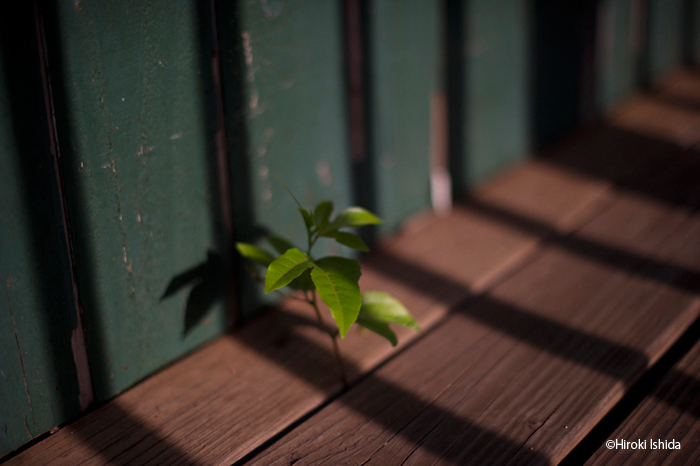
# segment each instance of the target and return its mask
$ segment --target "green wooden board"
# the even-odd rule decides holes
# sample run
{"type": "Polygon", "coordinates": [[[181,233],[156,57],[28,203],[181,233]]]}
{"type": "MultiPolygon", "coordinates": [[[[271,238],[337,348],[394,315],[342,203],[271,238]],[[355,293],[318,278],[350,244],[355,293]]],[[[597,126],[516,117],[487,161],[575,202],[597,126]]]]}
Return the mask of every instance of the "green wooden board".
{"type": "Polygon", "coordinates": [[[686,9],[685,13],[688,17],[684,18],[686,30],[685,33],[685,56],[685,63],[689,66],[696,67],[700,66],[700,0],[686,0],[686,9]]]}
{"type": "Polygon", "coordinates": [[[629,0],[603,0],[598,4],[597,45],[598,56],[597,61],[598,72],[596,97],[598,110],[607,111],[635,91],[637,80],[637,60],[633,32],[633,5],[629,0]]]}
{"type": "Polygon", "coordinates": [[[431,95],[439,93],[439,23],[440,17],[439,2],[385,0],[374,0],[369,6],[370,71],[371,146],[376,184],[376,207],[379,215],[385,222],[382,230],[385,234],[394,231],[408,216],[430,206],[430,167],[431,95]]]}
{"type": "MultiPolygon", "coordinates": [[[[252,242],[262,228],[284,235],[294,243],[303,246],[306,240],[304,227],[293,200],[272,175],[278,176],[306,208],[322,200],[332,200],[339,209],[348,206],[351,200],[343,64],[341,3],[319,0],[291,2],[267,1],[220,2],[217,6],[221,51],[229,153],[234,201],[236,238],[252,242]]],[[[262,298],[243,274],[239,272],[239,313],[242,318],[250,314],[262,298]]],[[[317,254],[341,252],[331,241],[317,245],[317,254]]]]}
{"type": "Polygon", "coordinates": [[[71,347],[71,334],[77,323],[66,238],[64,232],[56,175],[49,145],[49,134],[32,4],[21,2],[12,9],[13,13],[0,17],[0,401],[0,457],[79,413],[77,377],[71,347]]]}
{"type": "Polygon", "coordinates": [[[649,79],[653,82],[664,77],[682,64],[683,46],[682,42],[683,10],[683,0],[649,0],[648,7],[648,29],[647,34],[648,65],[649,79]]]}
{"type": "Polygon", "coordinates": [[[464,46],[465,66],[464,94],[466,107],[464,115],[464,178],[470,187],[505,166],[525,156],[529,148],[528,125],[528,93],[529,89],[528,46],[530,38],[528,2],[524,0],[474,0],[465,2],[464,23],[465,39],[464,46]]]}
{"type": "Polygon", "coordinates": [[[182,0],[153,4],[136,0],[117,2],[59,0],[46,14],[51,75],[55,90],[61,159],[75,250],[78,281],[96,400],[105,400],[225,330],[224,305],[209,302],[223,281],[216,259],[208,260],[208,251],[221,254],[221,243],[214,141],[216,113],[212,104],[211,55],[211,17],[199,3],[182,0]],[[189,283],[171,296],[163,298],[168,285],[176,276],[189,283]],[[197,323],[185,334],[186,318],[197,323]],[[180,275],[192,269],[190,276],[180,275]]]}

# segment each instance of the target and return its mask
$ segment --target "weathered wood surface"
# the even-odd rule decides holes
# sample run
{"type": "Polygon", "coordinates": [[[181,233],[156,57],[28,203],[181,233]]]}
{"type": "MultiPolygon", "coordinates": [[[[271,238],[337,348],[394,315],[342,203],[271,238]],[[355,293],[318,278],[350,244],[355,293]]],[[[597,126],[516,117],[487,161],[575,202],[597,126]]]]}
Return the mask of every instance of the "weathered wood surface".
{"type": "MultiPolygon", "coordinates": [[[[681,152],[675,144],[654,144],[656,137],[643,136],[643,129],[632,139],[602,130],[602,140],[632,147],[651,146],[644,161],[657,163],[648,169],[643,163],[619,170],[611,158],[611,171],[601,173],[597,211],[569,235],[551,229],[544,246],[514,273],[476,302],[466,304],[425,337],[256,457],[250,464],[557,464],[624,394],[626,389],[646,371],[700,315],[700,246],[697,241],[700,217],[692,213],[700,203],[696,181],[700,170],[698,154],[681,152]]],[[[532,214],[522,213],[510,203],[495,207],[484,201],[475,202],[480,211],[521,231],[535,231],[548,225],[532,214]]],[[[574,150],[562,151],[562,169],[586,163],[574,150]]],[[[432,286],[415,282],[413,286],[429,294],[432,286]]],[[[594,159],[589,174],[605,167],[594,159]]],[[[451,275],[442,275],[441,280],[449,283],[451,275]]],[[[546,162],[557,164],[556,156],[546,162]]]]}
{"type": "MultiPolygon", "coordinates": [[[[226,138],[234,212],[233,218],[237,241],[255,242],[265,230],[283,235],[297,245],[305,245],[306,233],[294,201],[273,176],[278,177],[307,208],[323,200],[333,201],[338,209],[352,204],[351,173],[349,167],[347,123],[344,104],[342,10],[340,3],[309,0],[288,3],[275,1],[265,2],[247,0],[237,2],[215,1],[221,57],[221,75],[226,125],[226,138]]],[[[238,275],[238,318],[249,318],[261,304],[274,302],[240,269],[238,275]]],[[[320,253],[338,254],[342,251],[334,241],[320,240],[315,249],[320,253]]]]}
{"type": "MultiPolygon", "coordinates": [[[[78,327],[77,308],[72,283],[67,238],[64,227],[55,162],[51,152],[50,137],[33,6],[31,2],[21,2],[0,17],[0,457],[52,428],[76,416],[91,398],[85,391],[81,400],[72,344],[79,350],[82,338],[78,327]]],[[[89,373],[83,378],[89,385],[89,373]]]]}
{"type": "Polygon", "coordinates": [[[221,213],[219,209],[213,125],[217,121],[212,102],[210,19],[203,6],[186,0],[154,6],[136,1],[111,4],[87,0],[42,2],[55,103],[61,166],[75,253],[75,261],[96,400],[105,400],[225,330],[223,304],[208,305],[220,295],[215,254],[221,254],[221,213]],[[169,284],[175,277],[202,264],[192,281],[194,299],[190,300],[189,286],[162,300],[169,284]]]}
{"type": "Polygon", "coordinates": [[[529,92],[528,65],[532,57],[530,47],[532,33],[529,23],[530,3],[522,0],[512,1],[477,0],[462,2],[464,35],[463,40],[464,61],[463,99],[462,103],[464,144],[460,155],[463,159],[463,172],[455,176],[462,176],[467,185],[472,186],[501,169],[525,157],[530,148],[528,120],[529,92]]]}
{"type": "MultiPolygon", "coordinates": [[[[341,388],[327,337],[314,328],[313,317],[308,311],[291,306],[280,312],[264,316],[233,336],[223,338],[140,384],[106,405],[11,460],[7,464],[71,464],[84,458],[87,464],[137,464],[149,461],[189,464],[229,464],[239,459],[301,417],[319,406],[341,388]]],[[[381,245],[380,252],[369,256],[363,266],[362,288],[388,291],[406,302],[426,332],[444,318],[449,309],[491,286],[532,252],[546,230],[516,231],[508,224],[465,206],[456,209],[450,217],[441,219],[428,214],[411,221],[401,234],[381,245]]],[[[572,223],[575,211],[600,194],[598,185],[585,183],[571,176],[558,179],[540,164],[527,165],[494,181],[476,195],[508,204],[518,202],[525,208],[544,209],[552,222],[568,216],[572,223]],[[568,196],[566,202],[556,201],[554,196],[531,196],[531,206],[521,195],[528,176],[536,176],[541,170],[546,172],[537,181],[557,184],[547,192],[572,185],[577,187],[577,194],[568,196]],[[558,203],[550,208],[541,206],[552,200],[558,203]]],[[[340,345],[353,380],[396,352],[386,342],[373,335],[352,331],[340,345]]],[[[400,348],[416,336],[411,331],[399,330],[400,348]]]]}
{"type": "Polygon", "coordinates": [[[697,177],[700,172],[700,157],[653,137],[605,128],[575,141],[548,158],[523,165],[482,187],[447,219],[426,215],[414,220],[398,235],[365,259],[362,287],[388,290],[407,303],[425,329],[422,338],[401,330],[398,354],[376,336],[353,331],[341,342],[353,386],[342,395],[328,337],[315,329],[310,312],[289,303],[279,312],[265,315],[236,334],[221,339],[140,384],[84,418],[10,460],[7,464],[231,464],[244,458],[249,463],[406,464],[542,464],[559,462],[700,314],[700,257],[697,177]],[[585,150],[605,146],[607,140],[612,146],[602,153],[585,150]],[[375,373],[357,379],[388,359],[375,373]],[[638,152],[619,154],[621,148],[638,152]]]}
{"type": "Polygon", "coordinates": [[[656,361],[700,314],[697,275],[691,274],[700,264],[695,240],[678,241],[690,225],[668,214],[653,201],[638,197],[631,200],[622,197],[570,238],[552,239],[531,261],[477,302],[462,308],[434,331],[258,456],[252,464],[557,464],[597,422],[643,372],[656,361]],[[580,246],[580,241],[593,239],[639,246],[632,254],[615,255],[616,247],[607,252],[580,246]],[[646,250],[661,251],[671,247],[663,269],[648,273],[656,264],[644,261],[646,250]],[[694,269],[673,270],[673,258],[685,257],[693,249],[694,269]],[[631,209],[635,221],[618,215],[631,209]],[[682,284],[690,278],[692,290],[682,284]],[[669,246],[668,237],[678,238],[669,246]]]}
{"type": "MultiPolygon", "coordinates": [[[[339,208],[351,203],[344,101],[342,30],[341,6],[335,3],[310,0],[289,4],[282,2],[247,1],[217,3],[222,53],[223,79],[229,136],[228,140],[234,193],[240,202],[252,202],[253,218],[246,219],[258,226],[284,232],[294,242],[303,243],[307,238],[293,200],[271,175],[279,177],[305,206],[325,200],[333,200],[339,208]]],[[[237,226],[249,235],[253,225],[243,225],[236,214],[237,226]]]]}
{"type": "Polygon", "coordinates": [[[644,448],[636,449],[619,447],[610,449],[602,445],[586,464],[586,466],[651,464],[660,465],[686,465],[697,464],[700,457],[700,399],[700,343],[698,343],[667,373],[652,392],[609,437],[610,440],[643,441],[644,448]],[[652,441],[679,441],[680,449],[653,448],[652,441]]]}
{"type": "Polygon", "coordinates": [[[604,0],[598,3],[597,12],[597,41],[596,48],[598,69],[597,74],[597,106],[600,111],[606,112],[613,108],[634,91],[638,84],[638,76],[639,44],[642,38],[640,25],[643,20],[639,6],[627,0],[604,0]]]}
{"type": "MultiPolygon", "coordinates": [[[[383,233],[394,232],[406,218],[430,206],[431,97],[440,92],[440,5],[434,2],[395,0],[368,2],[369,53],[370,69],[368,104],[371,112],[369,134],[369,154],[373,167],[376,196],[374,203],[379,216],[384,220],[383,233]]],[[[362,189],[369,186],[368,180],[362,179],[356,181],[362,189]]]]}

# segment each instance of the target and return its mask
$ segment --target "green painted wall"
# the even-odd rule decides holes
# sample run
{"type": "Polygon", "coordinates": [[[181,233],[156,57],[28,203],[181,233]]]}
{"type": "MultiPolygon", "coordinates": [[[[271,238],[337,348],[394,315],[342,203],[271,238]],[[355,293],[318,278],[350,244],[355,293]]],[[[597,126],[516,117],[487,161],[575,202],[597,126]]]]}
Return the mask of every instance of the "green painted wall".
{"type": "Polygon", "coordinates": [[[71,349],[71,334],[77,323],[66,239],[64,232],[54,162],[49,148],[48,129],[33,13],[31,3],[22,3],[13,7],[13,14],[0,17],[0,352],[0,457],[79,413],[77,376],[71,349]]]}
{"type": "MultiPolygon", "coordinates": [[[[284,235],[302,247],[306,240],[304,227],[293,200],[272,176],[278,176],[306,208],[322,200],[331,200],[340,208],[350,205],[351,196],[345,100],[341,6],[338,1],[306,0],[293,2],[267,1],[220,2],[217,7],[220,30],[224,91],[237,239],[252,241],[261,227],[284,235]]],[[[239,272],[241,317],[248,316],[261,298],[245,275],[239,272]]],[[[333,242],[321,243],[315,248],[318,254],[341,252],[333,242]]]]}
{"type": "Polygon", "coordinates": [[[685,24],[688,29],[686,32],[686,64],[696,67],[700,65],[700,0],[686,0],[687,4],[686,11],[688,15],[685,24]]]}
{"type": "Polygon", "coordinates": [[[633,2],[629,0],[603,0],[598,4],[597,29],[597,65],[598,69],[596,98],[597,108],[602,111],[608,111],[623,99],[627,97],[636,89],[637,79],[637,57],[635,49],[633,23],[633,2]]]}
{"type": "Polygon", "coordinates": [[[211,22],[206,11],[197,9],[197,2],[182,0],[155,4],[138,0],[117,2],[57,0],[55,11],[47,12],[48,42],[52,79],[55,84],[61,159],[75,250],[75,258],[92,374],[97,400],[105,400],[224,330],[223,306],[217,303],[185,336],[185,321],[209,306],[205,296],[213,296],[216,280],[221,278],[210,263],[195,274],[194,286],[203,279],[205,283],[191,293],[189,285],[168,298],[161,299],[172,278],[207,261],[208,250],[219,254],[221,243],[213,144],[216,118],[211,101],[211,22]]]}
{"type": "Polygon", "coordinates": [[[370,135],[376,186],[376,210],[385,223],[382,230],[386,233],[393,231],[410,215],[430,206],[429,164],[431,129],[431,94],[439,93],[439,23],[441,11],[439,2],[394,0],[390,1],[374,0],[369,9],[370,98],[371,120],[370,135]]]}
{"type": "Polygon", "coordinates": [[[682,64],[683,45],[682,40],[683,36],[682,27],[684,23],[683,18],[683,0],[649,0],[648,7],[648,32],[647,41],[649,78],[652,82],[663,77],[682,64]]]}
{"type": "Polygon", "coordinates": [[[464,66],[465,80],[464,162],[465,179],[470,186],[513,162],[525,156],[529,148],[529,106],[529,62],[530,18],[529,3],[524,0],[467,0],[465,4],[464,23],[465,37],[464,50],[466,62],[464,66]]]}

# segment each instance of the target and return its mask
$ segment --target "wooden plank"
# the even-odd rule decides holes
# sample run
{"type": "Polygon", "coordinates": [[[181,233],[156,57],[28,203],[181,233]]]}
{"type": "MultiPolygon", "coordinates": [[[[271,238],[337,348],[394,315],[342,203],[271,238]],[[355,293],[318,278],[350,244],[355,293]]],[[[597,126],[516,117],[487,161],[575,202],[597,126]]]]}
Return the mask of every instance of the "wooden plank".
{"type": "Polygon", "coordinates": [[[252,464],[401,464],[556,464],[623,394],[626,388],[645,371],[700,314],[700,302],[695,294],[645,278],[635,277],[611,265],[594,261],[556,246],[547,248],[537,258],[473,305],[464,308],[431,333],[258,456],[252,464]]]}
{"type": "Polygon", "coordinates": [[[439,36],[440,4],[432,1],[370,1],[368,6],[370,70],[371,147],[370,151],[374,158],[377,210],[385,222],[382,231],[387,234],[395,231],[408,216],[430,206],[431,96],[440,93],[439,69],[440,63],[439,36]]]}
{"type": "Polygon", "coordinates": [[[54,161],[50,148],[49,126],[41,72],[34,11],[31,2],[21,2],[0,17],[0,199],[0,364],[0,458],[26,442],[77,415],[90,396],[85,392],[81,400],[72,343],[79,343],[77,311],[71,278],[70,262],[54,161]]]}
{"type": "Polygon", "coordinates": [[[597,83],[597,103],[599,110],[606,112],[612,109],[636,89],[638,78],[638,72],[637,68],[640,36],[640,32],[635,29],[639,27],[639,19],[634,15],[638,14],[635,3],[627,0],[604,0],[597,5],[597,64],[598,68],[597,83]]]}
{"type": "Polygon", "coordinates": [[[652,83],[664,77],[682,65],[683,45],[682,41],[683,11],[684,2],[680,0],[649,0],[647,14],[647,42],[648,56],[646,56],[649,78],[652,83]]]}
{"type": "MultiPolygon", "coordinates": [[[[339,391],[340,386],[328,339],[312,325],[313,315],[307,310],[292,305],[277,313],[264,316],[233,336],[221,339],[142,383],[78,422],[67,427],[12,460],[7,464],[69,464],[80,459],[89,464],[136,464],[178,457],[184,463],[229,464],[240,459],[339,391]]],[[[399,235],[381,244],[379,252],[367,257],[363,264],[362,288],[388,291],[403,300],[420,321],[425,332],[442,320],[449,309],[492,286],[532,252],[540,238],[538,231],[518,231],[477,211],[459,207],[447,219],[426,215],[409,222],[399,235]]],[[[352,379],[374,368],[395,352],[387,343],[374,335],[352,330],[340,346],[352,379]]],[[[557,223],[557,215],[565,217],[598,193],[596,187],[570,177],[563,180],[577,187],[578,196],[547,211],[552,222],[557,223]]],[[[515,180],[513,193],[522,197],[515,184],[524,182],[522,178],[505,176],[492,191],[507,193],[509,180],[515,180]]],[[[397,329],[402,347],[417,335],[405,329],[397,329]]],[[[552,202],[551,196],[532,197],[532,205],[552,202]]],[[[553,175],[540,182],[562,183],[553,175]]]]}
{"type": "MultiPolygon", "coordinates": [[[[80,459],[93,464],[144,464],[150,460],[168,461],[174,455],[192,462],[231,464],[300,417],[316,407],[341,388],[327,337],[313,326],[313,313],[303,308],[294,308],[267,315],[254,322],[238,335],[221,339],[192,356],[146,381],[90,415],[15,458],[6,464],[72,464],[80,459]],[[205,420],[208,427],[202,429],[197,419],[205,420]]],[[[388,274],[379,257],[365,269],[362,288],[377,288],[391,292],[406,302],[424,327],[428,328],[445,314],[447,306],[469,296],[468,284],[435,288],[436,294],[426,297],[412,290],[395,277],[388,274]]],[[[374,367],[392,353],[388,344],[375,336],[353,330],[340,345],[351,379],[374,367]]],[[[414,336],[400,331],[402,345],[414,336]]],[[[384,261],[393,267],[396,263],[388,253],[384,261]]]]}
{"type": "Polygon", "coordinates": [[[465,74],[463,95],[465,100],[461,104],[464,108],[463,131],[465,135],[463,153],[458,155],[464,159],[462,163],[464,172],[460,174],[468,185],[472,186],[506,166],[522,159],[529,149],[529,137],[528,64],[531,57],[528,47],[531,34],[528,17],[529,4],[525,1],[494,1],[478,0],[461,3],[464,10],[464,44],[465,74]]]}
{"type": "MultiPolygon", "coordinates": [[[[557,464],[597,422],[644,371],[655,362],[700,314],[700,256],[696,239],[699,218],[652,198],[624,194],[615,196],[609,206],[571,236],[555,237],[532,260],[474,304],[468,306],[389,363],[259,455],[251,464],[400,464],[557,464]]],[[[672,189],[680,180],[661,173],[647,182],[672,189]]],[[[451,274],[440,275],[442,282],[451,283],[451,274]]],[[[431,284],[419,289],[430,294],[431,284]]]]}
{"type": "Polygon", "coordinates": [[[688,2],[689,6],[689,18],[686,19],[689,25],[689,29],[686,33],[687,49],[686,64],[695,67],[700,66],[700,3],[696,0],[691,0],[688,2]]]}
{"type": "Polygon", "coordinates": [[[645,137],[668,141],[677,145],[682,148],[690,148],[700,142],[700,112],[667,103],[660,99],[640,95],[632,99],[615,112],[615,117],[611,122],[611,126],[639,134],[645,137]]]}
{"type": "Polygon", "coordinates": [[[691,70],[686,70],[675,73],[668,78],[663,80],[662,84],[655,95],[659,99],[672,105],[676,105],[685,109],[697,112],[700,106],[700,77],[691,70]]]}
{"type": "Polygon", "coordinates": [[[586,463],[587,466],[618,464],[636,464],[685,465],[696,464],[700,453],[700,400],[697,395],[700,372],[700,344],[696,344],[662,379],[653,391],[623,422],[610,436],[611,440],[627,441],[632,442],[642,440],[642,448],[636,449],[619,447],[613,448],[600,447],[586,463]],[[679,449],[658,448],[658,440],[679,442],[679,449]],[[652,445],[652,441],[657,442],[657,448],[652,445]]]}
{"type": "MultiPolygon", "coordinates": [[[[263,3],[248,0],[240,2],[217,2],[217,18],[222,55],[222,77],[227,124],[227,138],[234,206],[234,222],[238,241],[254,241],[264,229],[282,233],[296,244],[305,245],[306,233],[294,201],[272,175],[281,179],[305,207],[330,199],[341,209],[352,203],[346,123],[341,8],[339,3],[314,0],[290,3],[275,2],[263,3]]],[[[242,294],[239,298],[239,316],[244,318],[251,315],[263,302],[271,302],[242,272],[238,278],[242,294]]],[[[341,252],[335,241],[320,241],[316,249],[320,254],[341,252]]]]}
{"type": "MultiPolygon", "coordinates": [[[[530,161],[503,174],[485,186],[478,189],[473,197],[475,201],[483,205],[505,211],[539,224],[546,229],[552,229],[564,234],[574,230],[605,206],[611,199],[611,181],[595,178],[568,168],[565,163],[560,163],[558,159],[544,160],[530,161]]],[[[575,142],[573,146],[583,145],[575,142]]]]}
{"type": "Polygon", "coordinates": [[[210,307],[207,300],[188,302],[190,289],[183,289],[173,296],[162,299],[171,279],[202,264],[192,283],[195,298],[204,294],[213,298],[220,292],[216,258],[222,247],[213,127],[216,117],[212,101],[210,17],[194,3],[185,1],[151,6],[137,1],[116,4],[89,1],[59,2],[45,11],[61,158],[74,245],[78,280],[96,399],[103,401],[220,333],[225,329],[224,306],[219,301],[210,307]]]}

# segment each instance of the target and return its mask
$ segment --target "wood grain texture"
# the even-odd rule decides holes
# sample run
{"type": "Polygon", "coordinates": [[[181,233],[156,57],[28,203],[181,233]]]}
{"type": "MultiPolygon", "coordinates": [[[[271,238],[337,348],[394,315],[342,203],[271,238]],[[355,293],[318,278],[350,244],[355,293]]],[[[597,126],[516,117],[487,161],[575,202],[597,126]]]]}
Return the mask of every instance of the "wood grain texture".
{"type": "MultiPolygon", "coordinates": [[[[545,248],[536,258],[477,302],[463,308],[435,330],[261,454],[252,464],[485,464],[556,464],[586,434],[625,391],[675,340],[700,314],[700,302],[695,294],[646,277],[638,277],[612,264],[603,263],[557,245],[545,248]]],[[[636,235],[636,228],[630,228],[625,234],[636,235]]]]}
{"type": "MultiPolygon", "coordinates": [[[[230,464],[240,459],[341,390],[328,338],[314,327],[312,313],[289,303],[280,312],[263,316],[236,334],[218,341],[140,384],[85,418],[67,427],[12,460],[8,464],[70,464],[81,459],[90,464],[139,464],[151,461],[169,464],[230,464]]],[[[369,255],[363,262],[362,290],[377,289],[392,293],[410,308],[426,333],[444,319],[449,309],[489,288],[532,253],[546,229],[518,231],[508,224],[465,206],[456,209],[450,217],[442,219],[427,215],[411,220],[399,235],[383,242],[376,253],[369,255]]],[[[340,345],[353,381],[397,352],[379,337],[352,329],[340,345]]],[[[570,196],[568,204],[549,209],[549,219],[556,223],[556,214],[564,217],[599,193],[582,182],[577,196],[570,196]]],[[[509,180],[523,180],[521,176],[506,177],[494,182],[494,188],[484,187],[484,192],[503,190],[500,198],[507,198],[509,180]]],[[[417,335],[406,329],[397,329],[401,349],[417,335]]],[[[532,201],[538,205],[554,198],[533,196],[532,201]]],[[[512,193],[521,196],[514,183],[512,193]]]]}
{"type": "MultiPolygon", "coordinates": [[[[536,253],[481,299],[467,304],[426,336],[256,457],[250,464],[556,464],[583,438],[636,381],[700,315],[700,257],[696,239],[699,218],[693,212],[699,204],[695,181],[698,175],[697,154],[681,152],[672,144],[666,145],[664,169],[652,171],[630,168],[601,179],[605,201],[588,219],[564,234],[552,230],[536,253]],[[637,190],[628,190],[626,184],[608,183],[615,179],[636,184],[637,190]]],[[[494,196],[493,206],[481,200],[478,210],[521,231],[534,231],[548,224],[537,219],[548,211],[530,209],[531,216],[494,196]]],[[[526,176],[512,186],[521,194],[528,185],[526,176]]],[[[532,197],[541,199],[543,190],[531,190],[532,197]]],[[[440,277],[447,284],[455,272],[440,277]]],[[[562,150],[562,156],[570,158],[572,151],[562,150]]],[[[498,193],[498,184],[489,188],[498,193]]]]}
{"type": "Polygon", "coordinates": [[[211,22],[195,2],[181,1],[165,5],[136,2],[111,4],[89,1],[49,1],[45,12],[51,77],[54,90],[62,173],[64,177],[84,321],[96,398],[105,400],[223,331],[225,327],[223,306],[220,300],[220,275],[199,273],[173,296],[163,297],[169,284],[176,277],[201,265],[208,271],[216,266],[216,254],[222,254],[212,121],[217,121],[211,102],[211,22]]]}
{"type": "Polygon", "coordinates": [[[24,2],[15,6],[0,18],[0,453],[0,457],[52,428],[76,416],[80,411],[78,382],[71,343],[71,337],[78,324],[68,250],[54,160],[50,149],[49,128],[41,71],[34,13],[31,2],[24,2]]]}
{"type": "Polygon", "coordinates": [[[609,449],[603,446],[585,463],[589,466],[614,464],[621,465],[646,464],[667,465],[686,465],[697,464],[700,456],[700,400],[698,396],[700,372],[700,344],[696,344],[663,378],[652,392],[609,437],[611,440],[644,441],[644,448],[636,450],[619,448],[609,449]],[[680,449],[667,449],[653,448],[651,441],[676,441],[680,443],[680,449]]]}
{"type": "MultiPolygon", "coordinates": [[[[274,1],[264,2],[246,0],[238,2],[217,2],[217,18],[222,55],[222,74],[232,188],[234,199],[234,218],[237,240],[253,242],[265,231],[275,232],[302,246],[306,243],[306,232],[295,202],[273,176],[279,177],[306,209],[324,200],[334,201],[336,208],[344,208],[351,204],[351,186],[343,72],[343,49],[341,5],[333,2],[310,0],[291,3],[274,1]]],[[[248,317],[264,302],[272,302],[242,272],[240,277],[239,317],[248,317]]],[[[339,254],[342,249],[333,241],[320,240],[316,249],[317,254],[339,254]]]]}

